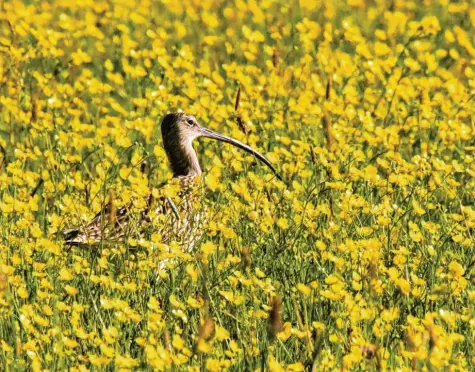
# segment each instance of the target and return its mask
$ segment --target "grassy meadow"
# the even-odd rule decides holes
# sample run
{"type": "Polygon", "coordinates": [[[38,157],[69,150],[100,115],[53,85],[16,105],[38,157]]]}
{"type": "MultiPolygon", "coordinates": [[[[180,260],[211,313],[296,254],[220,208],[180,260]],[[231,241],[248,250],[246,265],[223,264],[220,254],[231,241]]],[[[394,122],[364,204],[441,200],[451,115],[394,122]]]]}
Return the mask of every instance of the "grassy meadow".
{"type": "Polygon", "coordinates": [[[0,371],[474,371],[475,362],[475,5],[473,1],[348,0],[344,1],[213,0],[82,0],[5,0],[0,2],[0,371]],[[149,194],[170,196],[179,204],[174,187],[159,187],[172,176],[162,144],[159,121],[168,113],[181,110],[196,116],[201,125],[249,144],[267,157],[283,175],[283,183],[248,154],[227,145],[204,139],[195,144],[203,170],[200,207],[207,216],[201,235],[190,253],[177,241],[164,243],[158,232],[95,248],[65,246],[60,231],[85,224],[111,200],[116,206],[133,204],[131,212],[139,216],[149,194]]]}

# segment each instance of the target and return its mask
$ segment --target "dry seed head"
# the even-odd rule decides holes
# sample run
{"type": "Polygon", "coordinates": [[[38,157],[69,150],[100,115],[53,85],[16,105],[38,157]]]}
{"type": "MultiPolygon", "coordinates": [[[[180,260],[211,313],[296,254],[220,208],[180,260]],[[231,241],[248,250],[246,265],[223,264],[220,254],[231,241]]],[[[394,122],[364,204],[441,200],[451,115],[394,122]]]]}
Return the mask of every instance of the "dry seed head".
{"type": "Polygon", "coordinates": [[[278,64],[280,60],[279,52],[278,52],[276,48],[273,49],[272,60],[273,65],[275,68],[278,64]]]}
{"type": "Polygon", "coordinates": [[[4,148],[0,144],[0,169],[3,169],[6,162],[6,152],[4,148]]]}
{"type": "Polygon", "coordinates": [[[326,88],[326,92],[325,96],[326,100],[329,100],[330,98],[331,87],[332,81],[330,77],[327,81],[326,88]]]}
{"type": "Polygon", "coordinates": [[[310,150],[312,162],[314,165],[317,164],[317,160],[315,154],[315,150],[313,146],[311,144],[310,146],[310,150]]]}
{"type": "Polygon", "coordinates": [[[7,282],[7,277],[4,273],[0,271],[0,292],[2,292],[7,288],[8,280],[7,282]]]}
{"type": "Polygon", "coordinates": [[[20,338],[18,336],[16,339],[15,351],[16,355],[20,355],[22,350],[22,343],[20,338]]]}
{"type": "Polygon", "coordinates": [[[239,111],[240,105],[241,91],[241,87],[239,86],[236,96],[235,102],[235,106],[236,122],[237,123],[239,128],[244,134],[248,134],[248,129],[245,124],[239,111]]]}
{"type": "Polygon", "coordinates": [[[240,130],[245,134],[248,134],[249,131],[247,127],[243,121],[240,115],[238,114],[236,117],[236,121],[238,125],[240,130]]]}
{"type": "Polygon", "coordinates": [[[302,319],[299,309],[299,305],[297,301],[295,296],[292,296],[292,303],[295,315],[296,315],[297,320],[298,324],[301,329],[304,329],[304,325],[302,319]]]}
{"type": "MultiPolygon", "coordinates": [[[[323,129],[325,136],[327,148],[331,153],[333,149],[333,135],[331,125],[331,120],[330,115],[328,111],[325,106],[324,104],[323,106],[323,112],[322,123],[323,129]]],[[[325,97],[327,101],[330,99],[331,85],[331,79],[327,80],[326,88],[326,92],[325,97]]]]}
{"type": "Polygon", "coordinates": [[[242,251],[241,252],[241,260],[244,264],[245,269],[248,270],[250,269],[251,265],[251,255],[248,247],[243,247],[242,251]]]}
{"type": "Polygon", "coordinates": [[[434,330],[434,328],[432,324],[429,324],[428,328],[429,334],[429,347],[431,351],[437,344],[438,340],[438,338],[434,330]]]}
{"type": "Polygon", "coordinates": [[[171,351],[172,349],[170,334],[168,329],[166,328],[165,327],[164,336],[164,342],[167,349],[171,351]]]}
{"type": "Polygon", "coordinates": [[[215,329],[215,324],[213,319],[211,318],[206,318],[202,325],[200,326],[199,333],[198,335],[201,340],[207,341],[213,336],[215,329]]]}
{"type": "Polygon", "coordinates": [[[239,108],[240,102],[241,91],[241,87],[239,86],[236,96],[235,103],[235,112],[237,112],[239,108]]]}
{"type": "Polygon", "coordinates": [[[110,205],[109,214],[109,222],[112,228],[115,224],[116,220],[116,214],[115,195],[115,191],[112,189],[110,189],[109,194],[109,201],[110,205]]]}
{"type": "Polygon", "coordinates": [[[269,329],[272,336],[275,337],[282,329],[282,299],[278,296],[273,296],[271,303],[271,308],[269,314],[269,329]]]}
{"type": "Polygon", "coordinates": [[[406,337],[407,350],[410,351],[414,351],[417,349],[415,339],[416,335],[413,329],[408,327],[406,337]]]}
{"type": "Polygon", "coordinates": [[[36,97],[35,96],[32,100],[31,105],[31,119],[30,119],[32,123],[36,123],[37,121],[38,105],[36,97]]]}

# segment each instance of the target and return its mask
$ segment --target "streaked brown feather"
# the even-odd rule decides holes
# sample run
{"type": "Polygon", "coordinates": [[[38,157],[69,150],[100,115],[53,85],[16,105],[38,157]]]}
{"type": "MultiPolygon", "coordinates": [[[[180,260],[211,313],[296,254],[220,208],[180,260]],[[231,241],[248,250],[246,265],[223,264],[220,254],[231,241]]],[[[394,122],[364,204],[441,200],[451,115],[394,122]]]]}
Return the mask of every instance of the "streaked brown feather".
{"type": "Polygon", "coordinates": [[[154,216],[162,215],[167,217],[157,232],[163,237],[163,243],[167,243],[171,238],[178,239],[183,235],[190,232],[191,224],[187,216],[193,215],[193,205],[199,197],[197,188],[198,182],[196,176],[179,177],[180,191],[174,206],[164,196],[155,201],[151,193],[147,199],[147,206],[139,212],[132,213],[133,208],[131,204],[127,207],[117,208],[114,215],[113,205],[110,201],[85,227],[69,230],[63,232],[66,243],[73,245],[96,245],[100,243],[115,243],[120,242],[129,237],[138,238],[143,237],[152,226],[154,216]],[[185,216],[183,220],[173,213],[174,207],[180,216],[185,216]]]}
{"type": "Polygon", "coordinates": [[[198,197],[196,178],[201,175],[201,170],[197,155],[192,145],[193,140],[199,137],[205,137],[228,143],[252,154],[272,170],[277,177],[281,179],[271,163],[262,155],[247,145],[231,138],[219,134],[199,125],[193,116],[182,113],[173,113],[165,116],[161,124],[163,144],[166,153],[174,176],[180,184],[179,203],[176,209],[171,206],[169,198],[161,198],[156,201],[150,196],[146,207],[138,213],[132,213],[132,206],[117,208],[115,212],[114,200],[111,196],[111,202],[84,227],[65,231],[64,235],[66,243],[72,245],[95,245],[101,242],[118,242],[130,237],[138,239],[152,229],[160,234],[164,243],[173,240],[185,242],[190,249],[200,232],[205,212],[195,205],[198,197]],[[156,225],[157,216],[166,216],[158,221],[162,222],[160,226],[156,225]],[[178,213],[179,217],[174,215],[178,213]]]}

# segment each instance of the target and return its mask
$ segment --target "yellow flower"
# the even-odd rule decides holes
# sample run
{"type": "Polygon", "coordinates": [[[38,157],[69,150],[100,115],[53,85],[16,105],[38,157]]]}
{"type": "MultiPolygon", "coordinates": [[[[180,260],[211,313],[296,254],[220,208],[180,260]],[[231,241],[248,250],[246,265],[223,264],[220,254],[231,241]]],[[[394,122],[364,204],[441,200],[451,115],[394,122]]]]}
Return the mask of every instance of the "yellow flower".
{"type": "Polygon", "coordinates": [[[69,285],[66,285],[64,288],[66,292],[69,296],[74,296],[78,294],[79,292],[80,291],[76,288],[69,285]]]}
{"type": "Polygon", "coordinates": [[[172,344],[175,349],[179,351],[183,349],[185,345],[184,342],[184,341],[179,335],[175,334],[173,337],[173,339],[172,344]]]}
{"type": "Polygon", "coordinates": [[[277,225],[282,229],[284,229],[282,230],[288,229],[289,225],[289,223],[287,219],[285,218],[279,218],[278,222],[277,220],[277,225]]]}
{"type": "Polygon", "coordinates": [[[28,292],[25,287],[21,286],[22,287],[18,288],[17,293],[20,298],[24,299],[28,298],[28,292]]]}
{"type": "Polygon", "coordinates": [[[419,215],[422,215],[426,213],[425,211],[420,205],[417,200],[413,199],[412,201],[412,205],[415,213],[419,215]]]}
{"type": "Polygon", "coordinates": [[[465,270],[461,264],[455,261],[453,261],[448,265],[450,274],[453,278],[459,278],[463,276],[465,272],[465,270]]]}
{"type": "Polygon", "coordinates": [[[124,356],[118,355],[115,358],[115,365],[119,368],[131,368],[135,367],[139,365],[139,362],[135,359],[132,358],[128,356],[124,356]]]}
{"type": "Polygon", "coordinates": [[[297,284],[297,289],[305,296],[306,296],[310,295],[312,291],[311,288],[302,283],[298,283],[300,284],[297,284]]]}
{"type": "Polygon", "coordinates": [[[268,358],[268,362],[269,370],[271,372],[284,372],[285,370],[271,354],[268,358]]]}
{"type": "Polygon", "coordinates": [[[203,262],[206,263],[208,262],[208,256],[212,253],[216,252],[217,248],[215,244],[213,242],[209,241],[201,245],[201,252],[203,255],[203,262]]]}
{"type": "Polygon", "coordinates": [[[221,365],[219,360],[211,358],[210,358],[206,360],[206,369],[212,372],[218,372],[222,370],[221,365]]]}
{"type": "Polygon", "coordinates": [[[92,365],[97,366],[102,366],[107,365],[112,361],[111,359],[104,356],[90,355],[89,356],[89,361],[92,365]]]}
{"type": "Polygon", "coordinates": [[[297,372],[304,371],[305,369],[304,365],[302,363],[298,362],[299,363],[295,363],[287,365],[287,370],[297,372]]]}
{"type": "Polygon", "coordinates": [[[59,272],[59,276],[60,280],[65,281],[70,281],[74,279],[73,273],[69,269],[62,267],[59,272]]]}
{"type": "Polygon", "coordinates": [[[230,338],[230,335],[228,331],[224,328],[218,325],[216,325],[215,332],[215,337],[217,340],[222,341],[230,338]]]}
{"type": "Polygon", "coordinates": [[[90,63],[92,60],[92,58],[86,53],[81,49],[76,50],[78,51],[72,53],[71,56],[73,60],[73,64],[77,65],[78,66],[83,64],[84,63],[90,63]]]}

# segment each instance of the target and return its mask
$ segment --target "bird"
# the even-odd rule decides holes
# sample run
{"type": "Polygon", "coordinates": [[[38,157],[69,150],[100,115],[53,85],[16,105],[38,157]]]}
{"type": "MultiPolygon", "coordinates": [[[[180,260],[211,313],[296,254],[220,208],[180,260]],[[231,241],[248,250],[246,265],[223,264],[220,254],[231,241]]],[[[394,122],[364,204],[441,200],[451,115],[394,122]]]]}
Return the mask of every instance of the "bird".
{"type": "Polygon", "coordinates": [[[178,196],[180,201],[178,205],[169,197],[160,197],[156,201],[151,193],[147,200],[147,206],[139,213],[134,216],[131,212],[131,205],[125,207],[115,208],[112,200],[85,226],[62,231],[65,243],[72,246],[93,245],[115,243],[123,241],[128,237],[142,236],[146,230],[154,230],[153,216],[160,216],[165,218],[158,218],[160,224],[159,231],[163,244],[175,238],[186,242],[187,246],[192,247],[203,220],[203,212],[197,202],[199,192],[198,187],[202,172],[196,151],[193,146],[193,141],[198,138],[203,137],[230,144],[251,154],[269,168],[278,179],[283,180],[278,172],[267,158],[249,146],[235,139],[220,134],[200,125],[194,116],[182,112],[168,113],[161,122],[161,130],[163,146],[173,174],[172,183],[177,184],[180,190],[178,196]]]}

